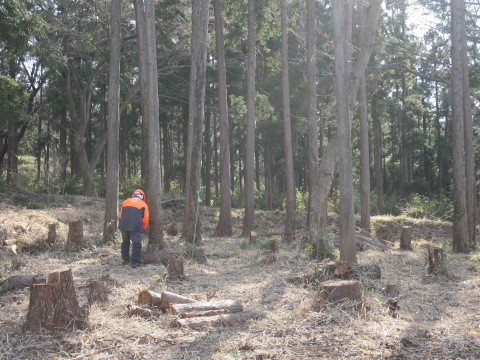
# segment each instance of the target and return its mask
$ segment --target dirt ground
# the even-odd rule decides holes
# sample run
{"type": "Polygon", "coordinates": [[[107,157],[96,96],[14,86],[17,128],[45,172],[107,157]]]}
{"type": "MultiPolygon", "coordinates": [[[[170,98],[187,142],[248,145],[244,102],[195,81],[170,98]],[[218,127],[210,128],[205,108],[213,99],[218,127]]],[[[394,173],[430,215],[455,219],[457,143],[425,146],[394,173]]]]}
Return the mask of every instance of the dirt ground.
{"type": "MultiPolygon", "coordinates": [[[[0,280],[16,275],[46,274],[71,268],[80,305],[86,305],[88,285],[93,280],[104,280],[108,283],[109,299],[104,303],[95,303],[91,306],[86,329],[24,331],[31,293],[29,288],[0,293],[0,359],[314,359],[480,359],[480,255],[478,251],[470,254],[454,254],[449,243],[451,231],[449,224],[438,222],[386,216],[372,218],[373,230],[378,237],[392,242],[389,251],[367,250],[358,253],[359,264],[377,264],[381,267],[382,279],[362,278],[363,294],[361,303],[347,302],[324,306],[318,311],[312,311],[318,283],[300,285],[287,281],[294,276],[302,276],[316,268],[302,237],[304,230],[298,226],[299,239],[289,244],[282,242],[274,263],[266,264],[264,260],[269,253],[268,242],[283,233],[284,215],[280,212],[256,212],[258,243],[252,246],[241,235],[242,213],[234,213],[234,236],[227,238],[213,237],[218,211],[202,206],[200,216],[203,226],[203,247],[207,260],[205,264],[190,260],[185,263],[186,280],[163,279],[165,269],[160,265],[148,265],[134,269],[121,265],[120,244],[99,247],[103,226],[104,200],[70,196],[49,196],[37,197],[19,193],[11,195],[3,194],[0,204],[0,240],[18,246],[20,263],[16,269],[4,258],[0,263],[0,280]],[[172,315],[157,313],[149,319],[127,316],[127,306],[136,303],[138,293],[146,289],[160,293],[166,290],[202,301],[213,295],[213,300],[228,299],[241,301],[245,309],[257,312],[259,316],[243,324],[198,331],[170,326],[172,315]],[[85,250],[73,253],[63,251],[69,221],[84,220],[85,250]],[[446,257],[446,275],[427,275],[425,246],[431,243],[444,249],[446,257]],[[389,311],[385,285],[398,284],[400,291],[398,298],[399,310],[395,318],[389,311]],[[413,226],[413,251],[398,250],[401,227],[406,224],[413,226]],[[58,223],[58,243],[54,246],[46,245],[48,225],[52,223],[58,223]]],[[[180,229],[181,209],[167,208],[164,215],[166,225],[176,223],[180,229]]],[[[178,236],[165,236],[170,248],[179,248],[183,246],[178,236]]],[[[296,224],[305,225],[305,216],[300,214],[296,224]]]]}

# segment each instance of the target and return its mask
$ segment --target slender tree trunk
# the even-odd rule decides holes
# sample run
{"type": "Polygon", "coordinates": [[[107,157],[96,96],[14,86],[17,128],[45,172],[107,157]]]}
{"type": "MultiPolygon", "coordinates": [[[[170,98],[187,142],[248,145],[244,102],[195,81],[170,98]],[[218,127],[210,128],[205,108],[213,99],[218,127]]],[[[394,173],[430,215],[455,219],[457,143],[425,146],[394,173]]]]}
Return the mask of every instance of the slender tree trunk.
{"type": "Polygon", "coordinates": [[[209,206],[211,203],[211,176],[212,154],[212,145],[211,138],[212,134],[211,129],[211,111],[207,109],[205,116],[205,164],[204,169],[205,167],[205,203],[209,206]]]}
{"type": "Polygon", "coordinates": [[[106,203],[103,236],[103,240],[105,243],[114,241],[117,233],[118,205],[119,177],[119,125],[120,121],[119,117],[120,97],[120,59],[121,45],[120,38],[121,10],[122,0],[111,0],[110,41],[110,63],[108,93],[108,119],[107,134],[108,138],[107,155],[106,203]]]}
{"type": "Polygon", "coordinates": [[[214,0],[215,34],[216,42],[217,64],[218,88],[218,109],[220,128],[220,188],[221,192],[220,201],[220,215],[218,224],[215,233],[216,236],[230,236],[232,233],[231,212],[230,173],[230,149],[228,117],[226,77],[225,52],[221,0],[214,0]]]}
{"type": "MultiPolygon", "coordinates": [[[[376,198],[377,210],[380,215],[383,211],[383,183],[382,160],[382,134],[378,105],[378,91],[374,90],[372,101],[371,112],[372,115],[374,143],[374,164],[375,184],[376,198]]],[[[375,86],[377,83],[377,79],[375,79],[375,86]]],[[[377,86],[374,87],[377,89],[377,86]]]]}
{"type": "Polygon", "coordinates": [[[59,153],[60,173],[60,193],[63,194],[65,193],[66,180],[67,176],[68,151],[67,144],[67,108],[64,104],[61,108],[60,119],[61,126],[60,127],[59,153]]]}
{"type": "Polygon", "coordinates": [[[311,201],[316,177],[316,173],[319,163],[319,155],[317,115],[317,102],[316,85],[317,81],[316,70],[316,35],[315,12],[315,4],[314,0],[306,0],[307,10],[307,53],[306,57],[307,67],[308,106],[308,154],[307,177],[307,186],[309,194],[308,206],[307,227],[309,227],[311,222],[311,201]]]}
{"type": "Polygon", "coordinates": [[[190,84],[189,97],[188,138],[186,170],[186,180],[185,201],[183,231],[183,237],[188,241],[192,243],[197,243],[201,241],[201,225],[197,214],[199,204],[198,200],[197,191],[200,191],[201,169],[202,135],[202,130],[204,119],[205,90],[208,23],[209,0],[193,0],[192,5],[192,26],[190,84]]]}
{"type": "Polygon", "coordinates": [[[148,110],[147,114],[148,142],[148,180],[146,197],[150,212],[149,231],[149,246],[160,247],[164,247],[163,237],[163,233],[161,195],[161,168],[160,155],[161,153],[160,140],[159,107],[158,90],[158,74],[157,65],[156,42],[155,17],[155,5],[153,0],[145,0],[144,4],[146,29],[145,34],[147,57],[147,86],[148,110]]]}
{"type": "Polygon", "coordinates": [[[247,70],[247,134],[245,152],[246,150],[245,163],[245,212],[243,228],[243,235],[247,235],[254,229],[255,225],[254,210],[255,212],[254,187],[255,157],[255,82],[256,60],[256,15],[255,6],[256,0],[248,0],[248,28],[247,41],[248,47],[247,70]]]}
{"type": "MultiPolygon", "coordinates": [[[[358,115],[360,123],[360,190],[361,212],[361,221],[360,226],[365,229],[370,229],[370,159],[369,138],[368,127],[367,104],[367,93],[365,71],[361,76],[358,95],[358,115]]],[[[364,36],[365,18],[365,6],[362,1],[358,1],[358,36],[357,41],[360,47],[364,36]]]]}
{"type": "Polygon", "coordinates": [[[287,241],[291,241],[295,235],[295,200],[294,177],[293,155],[292,136],[290,116],[289,72],[288,69],[288,28],[287,7],[286,0],[281,0],[281,38],[282,60],[282,88],[283,110],[284,128],[286,169],[285,167],[286,205],[285,232],[285,238],[287,241]]]}
{"type": "Polygon", "coordinates": [[[347,58],[348,52],[345,48],[346,44],[346,30],[345,25],[350,23],[346,21],[346,8],[350,5],[348,1],[340,0],[333,0],[333,23],[335,51],[335,77],[337,108],[337,130],[339,142],[339,179],[340,201],[340,218],[341,220],[339,228],[340,244],[340,260],[350,263],[356,263],[357,261],[354,237],[354,229],[355,223],[354,219],[353,196],[352,152],[351,135],[351,127],[347,81],[347,58]]]}
{"type": "Polygon", "coordinates": [[[463,72],[463,55],[464,51],[463,46],[467,46],[462,41],[462,29],[465,25],[464,20],[464,0],[451,0],[451,53],[452,63],[451,78],[452,90],[453,152],[453,184],[454,206],[453,233],[453,249],[457,251],[468,251],[470,247],[470,237],[466,187],[465,142],[465,100],[463,72]]]}

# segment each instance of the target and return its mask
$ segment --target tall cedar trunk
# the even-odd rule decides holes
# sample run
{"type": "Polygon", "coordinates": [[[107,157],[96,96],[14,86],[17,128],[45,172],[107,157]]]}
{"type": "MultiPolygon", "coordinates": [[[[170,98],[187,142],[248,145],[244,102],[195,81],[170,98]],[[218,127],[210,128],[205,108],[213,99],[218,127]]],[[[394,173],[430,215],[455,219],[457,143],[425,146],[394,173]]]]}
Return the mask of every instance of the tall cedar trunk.
{"type": "Polygon", "coordinates": [[[211,202],[211,173],[212,155],[211,150],[212,152],[211,135],[211,111],[207,109],[205,116],[205,164],[204,168],[205,178],[205,203],[209,205],[211,202]]]}
{"type": "Polygon", "coordinates": [[[452,115],[453,127],[452,131],[453,141],[453,184],[454,206],[453,233],[453,248],[457,251],[467,251],[470,246],[470,234],[468,224],[468,214],[466,188],[465,144],[465,117],[464,92],[463,87],[464,83],[463,76],[463,46],[467,46],[462,41],[462,29],[465,25],[464,20],[464,0],[451,0],[451,48],[452,68],[451,73],[452,95],[452,115]]]}
{"type": "Polygon", "coordinates": [[[256,15],[255,6],[256,0],[248,0],[248,27],[247,42],[248,46],[247,69],[247,129],[245,165],[245,211],[243,229],[243,235],[248,235],[254,229],[255,225],[254,210],[255,212],[254,189],[255,153],[255,91],[256,51],[255,42],[256,44],[256,15]]]}
{"type": "Polygon", "coordinates": [[[41,175],[41,162],[42,148],[40,140],[42,137],[42,117],[40,116],[38,117],[37,130],[37,136],[38,142],[37,140],[36,157],[37,181],[40,181],[41,175]]]}
{"type": "Polygon", "coordinates": [[[67,173],[68,154],[67,141],[67,107],[62,105],[61,109],[60,120],[61,124],[60,131],[59,152],[60,174],[60,193],[64,194],[65,192],[67,173]]]}
{"type": "Polygon", "coordinates": [[[347,81],[347,61],[348,51],[346,51],[346,24],[350,23],[346,19],[346,6],[351,6],[342,0],[334,0],[332,9],[333,13],[333,24],[335,51],[335,77],[337,108],[337,124],[339,160],[339,179],[340,201],[340,217],[341,221],[339,226],[340,246],[340,260],[350,263],[356,263],[357,261],[354,237],[354,229],[353,186],[352,161],[351,127],[347,81]]]}
{"type": "MultiPolygon", "coordinates": [[[[369,141],[368,126],[367,103],[367,94],[365,72],[361,75],[358,96],[358,115],[360,123],[360,190],[361,212],[361,221],[360,226],[365,229],[370,229],[370,158],[369,141]]],[[[363,33],[365,25],[365,5],[362,1],[358,1],[358,36],[357,41],[360,47],[361,42],[363,39],[363,33]]]]}
{"type": "Polygon", "coordinates": [[[148,82],[147,84],[148,78],[147,50],[146,37],[146,25],[144,0],[135,0],[134,3],[136,17],[137,47],[139,67],[142,99],[142,116],[141,137],[140,141],[142,150],[141,163],[141,177],[143,186],[148,186],[148,178],[147,163],[148,159],[147,144],[147,135],[148,131],[147,129],[148,99],[148,82]]]}
{"type": "Polygon", "coordinates": [[[8,131],[8,137],[7,142],[8,146],[7,155],[7,182],[10,186],[15,187],[17,186],[18,162],[17,151],[18,153],[17,132],[17,125],[15,119],[12,118],[12,115],[7,115],[8,131]]]}
{"type": "Polygon", "coordinates": [[[221,0],[214,0],[215,33],[217,62],[218,94],[218,109],[220,128],[220,164],[221,182],[220,187],[221,191],[220,206],[220,212],[219,221],[215,232],[216,236],[229,236],[232,234],[231,211],[230,172],[230,151],[227,98],[226,77],[225,52],[221,0]]]}
{"type": "Polygon", "coordinates": [[[197,215],[197,209],[199,204],[197,194],[200,189],[201,171],[202,131],[204,116],[206,68],[208,21],[209,0],[193,0],[192,5],[192,23],[191,56],[189,99],[188,136],[186,170],[186,179],[185,200],[183,230],[183,237],[188,241],[192,243],[201,241],[201,225],[197,215]]]}
{"type": "Polygon", "coordinates": [[[288,241],[292,240],[295,235],[295,200],[294,177],[293,158],[292,137],[290,115],[289,73],[288,70],[288,28],[287,7],[286,0],[281,0],[281,41],[282,63],[282,90],[283,110],[285,149],[285,181],[286,203],[285,234],[285,239],[288,241]]]}
{"type": "MultiPolygon", "coordinates": [[[[436,142],[437,160],[438,174],[437,187],[442,194],[444,191],[444,159],[443,142],[442,129],[440,109],[440,98],[438,82],[435,82],[435,113],[436,135],[436,142]]],[[[435,63],[435,70],[437,66],[435,63]]]]}
{"type": "Polygon", "coordinates": [[[306,57],[307,67],[308,106],[308,149],[307,184],[309,197],[308,204],[308,221],[307,226],[310,227],[312,213],[311,210],[311,201],[313,194],[314,184],[316,177],[316,173],[319,163],[318,127],[317,122],[317,104],[316,85],[317,81],[316,72],[316,44],[315,9],[315,2],[312,0],[306,0],[307,10],[307,53],[306,57]]]}
{"type": "MultiPolygon", "coordinates": [[[[372,101],[371,111],[372,117],[373,126],[374,148],[374,166],[375,188],[376,195],[377,213],[383,213],[383,184],[382,161],[382,139],[381,124],[379,115],[378,102],[378,90],[374,90],[372,101]]],[[[375,86],[378,82],[375,77],[375,86]]],[[[377,86],[374,87],[377,89],[377,86]]]]}
{"type": "MultiPolygon", "coordinates": [[[[213,143],[214,151],[214,180],[215,194],[215,198],[218,199],[220,195],[219,194],[219,176],[218,161],[219,157],[218,152],[219,151],[218,146],[217,136],[214,136],[214,145],[213,143]]],[[[216,134],[217,132],[217,113],[215,110],[213,113],[213,133],[216,134]]]]}
{"type": "Polygon", "coordinates": [[[158,88],[158,78],[156,44],[155,17],[155,5],[153,0],[147,0],[144,2],[146,31],[145,32],[147,63],[147,89],[148,107],[146,116],[148,133],[148,158],[147,165],[148,179],[146,199],[150,211],[149,232],[149,246],[163,247],[162,205],[161,204],[161,172],[160,153],[161,155],[160,140],[159,109],[158,88]]]}
{"type": "Polygon", "coordinates": [[[164,180],[163,178],[164,192],[170,192],[171,186],[171,176],[172,160],[171,141],[171,137],[170,132],[168,126],[168,122],[164,122],[162,127],[163,133],[163,166],[164,180]]]}
{"type": "Polygon", "coordinates": [[[465,10],[465,2],[462,2],[461,15],[460,19],[462,23],[460,28],[461,32],[461,44],[462,70],[464,111],[465,157],[466,196],[467,218],[469,237],[469,247],[472,249],[476,247],[476,202],[477,198],[475,160],[474,158],[473,137],[474,132],[473,127],[472,110],[469,77],[468,55],[466,50],[468,50],[465,19],[466,15],[465,10]]]}
{"type": "Polygon", "coordinates": [[[120,58],[121,44],[120,40],[121,8],[121,0],[111,0],[111,7],[110,34],[110,63],[108,93],[108,120],[107,131],[108,137],[107,156],[106,203],[104,223],[103,238],[104,243],[110,242],[115,240],[117,231],[119,179],[119,131],[120,123],[119,119],[120,95],[120,58]]]}

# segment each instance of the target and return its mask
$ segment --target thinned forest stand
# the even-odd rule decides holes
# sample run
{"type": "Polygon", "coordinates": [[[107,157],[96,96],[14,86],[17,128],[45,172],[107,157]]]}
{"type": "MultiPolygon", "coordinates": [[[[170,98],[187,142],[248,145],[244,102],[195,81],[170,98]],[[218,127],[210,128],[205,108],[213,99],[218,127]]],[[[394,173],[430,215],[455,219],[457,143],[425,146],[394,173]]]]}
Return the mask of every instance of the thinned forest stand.
{"type": "Polygon", "coordinates": [[[82,314],[82,311],[78,303],[71,270],[59,271],[46,275],[46,284],[35,284],[31,286],[29,308],[26,325],[26,330],[36,330],[44,328],[49,330],[64,329],[76,326],[81,328],[85,326],[86,322],[86,314],[82,314]]]}

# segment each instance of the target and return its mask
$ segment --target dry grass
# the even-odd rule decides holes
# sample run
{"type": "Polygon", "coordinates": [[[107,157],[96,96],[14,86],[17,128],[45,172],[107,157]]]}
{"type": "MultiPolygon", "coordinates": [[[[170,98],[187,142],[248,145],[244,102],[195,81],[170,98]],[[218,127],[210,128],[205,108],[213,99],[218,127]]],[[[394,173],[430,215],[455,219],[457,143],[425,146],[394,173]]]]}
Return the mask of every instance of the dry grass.
{"type": "MultiPolygon", "coordinates": [[[[119,244],[103,247],[96,245],[101,237],[104,202],[81,197],[51,197],[45,200],[37,199],[38,209],[29,210],[16,204],[14,199],[5,199],[0,205],[0,237],[17,242],[24,250],[21,254],[21,265],[17,270],[0,263],[1,277],[47,273],[70,268],[73,272],[76,290],[81,306],[87,302],[87,286],[91,280],[104,279],[109,285],[109,302],[91,306],[87,329],[82,330],[25,332],[22,327],[26,320],[29,302],[29,289],[19,290],[0,295],[0,359],[475,359],[480,358],[480,297],[479,254],[454,254],[446,244],[451,236],[448,224],[400,218],[377,217],[373,219],[376,235],[388,240],[398,240],[402,225],[413,225],[413,251],[398,251],[398,241],[387,253],[370,250],[359,253],[359,264],[379,264],[382,271],[382,280],[363,279],[364,291],[362,304],[346,303],[328,306],[317,312],[311,311],[316,285],[301,286],[288,283],[288,277],[304,274],[314,266],[300,240],[290,244],[282,243],[273,264],[267,266],[263,260],[268,251],[265,245],[274,236],[282,233],[283,214],[276,212],[258,212],[257,219],[259,245],[248,245],[248,239],[240,238],[242,214],[235,214],[233,221],[235,232],[232,238],[212,238],[216,209],[202,209],[204,245],[208,263],[201,264],[191,261],[186,263],[186,281],[162,280],[163,266],[151,265],[135,269],[121,265],[119,244]],[[150,319],[127,317],[126,305],[135,303],[138,292],[146,288],[160,293],[164,289],[205,301],[208,294],[216,292],[216,299],[230,299],[242,301],[245,309],[259,312],[263,317],[243,325],[200,332],[170,327],[170,316],[159,314],[150,319]],[[86,249],[78,253],[64,253],[61,244],[65,239],[68,221],[82,219],[85,224],[86,249]],[[448,276],[436,277],[427,275],[425,248],[428,243],[446,247],[448,276]],[[385,303],[389,298],[384,289],[387,283],[398,283],[400,288],[398,317],[392,317],[385,303]],[[59,222],[60,244],[52,248],[34,247],[35,243],[45,242],[48,223],[59,222]]],[[[181,218],[181,210],[166,210],[165,217],[167,224],[181,218]]],[[[168,237],[168,244],[173,247],[182,246],[178,238],[168,237]]]]}

